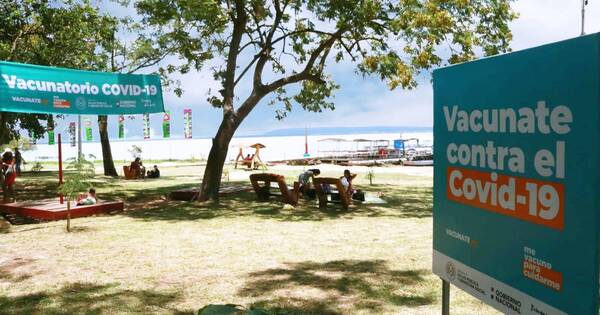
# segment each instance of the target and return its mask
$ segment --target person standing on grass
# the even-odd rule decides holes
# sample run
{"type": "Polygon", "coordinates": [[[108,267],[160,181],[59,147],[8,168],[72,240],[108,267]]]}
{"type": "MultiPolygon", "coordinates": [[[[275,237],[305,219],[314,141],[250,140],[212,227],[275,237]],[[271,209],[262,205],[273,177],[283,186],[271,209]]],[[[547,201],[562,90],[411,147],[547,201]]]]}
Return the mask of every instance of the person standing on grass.
{"type": "Polygon", "coordinates": [[[299,175],[298,180],[300,184],[300,191],[305,194],[307,194],[310,190],[310,183],[314,177],[320,175],[320,170],[318,169],[309,169],[299,175]]]}
{"type": "Polygon", "coordinates": [[[15,161],[16,171],[17,175],[21,176],[21,166],[23,163],[24,162],[20,151],[19,152],[18,148],[15,148],[14,153],[14,157],[15,161]]]}
{"type": "Polygon", "coordinates": [[[16,180],[17,174],[15,166],[15,159],[13,154],[9,149],[3,153],[1,161],[2,183],[1,181],[4,197],[3,201],[8,203],[11,197],[13,202],[15,201],[16,197],[14,188],[14,184],[16,180]]]}

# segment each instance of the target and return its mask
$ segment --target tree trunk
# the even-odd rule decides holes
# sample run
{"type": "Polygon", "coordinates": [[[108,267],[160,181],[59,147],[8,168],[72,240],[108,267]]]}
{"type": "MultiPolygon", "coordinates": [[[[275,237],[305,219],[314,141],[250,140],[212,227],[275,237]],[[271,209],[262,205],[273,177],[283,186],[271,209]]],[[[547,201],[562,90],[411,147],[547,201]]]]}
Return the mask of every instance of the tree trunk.
{"type": "Polygon", "coordinates": [[[117,171],[116,171],[112,155],[109,138],[108,131],[108,120],[106,115],[98,115],[98,122],[100,139],[102,150],[103,159],[104,175],[108,176],[117,177],[118,175],[117,171]]]}
{"type": "Polygon", "coordinates": [[[3,145],[8,143],[8,131],[6,125],[6,117],[4,112],[0,112],[0,145],[3,145]]]}
{"type": "Polygon", "coordinates": [[[223,120],[216,135],[213,139],[213,143],[209,154],[201,186],[199,201],[215,200],[216,202],[219,198],[219,192],[224,164],[226,159],[230,142],[238,126],[231,115],[226,115],[223,120]]]}

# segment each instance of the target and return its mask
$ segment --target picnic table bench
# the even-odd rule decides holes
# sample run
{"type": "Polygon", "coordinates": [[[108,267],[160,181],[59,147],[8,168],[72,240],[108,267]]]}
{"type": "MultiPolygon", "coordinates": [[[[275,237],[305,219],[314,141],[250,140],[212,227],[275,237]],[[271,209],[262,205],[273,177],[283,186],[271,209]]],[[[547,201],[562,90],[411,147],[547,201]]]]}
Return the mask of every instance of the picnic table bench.
{"type": "Polygon", "coordinates": [[[255,174],[251,174],[250,179],[253,188],[256,193],[259,200],[263,201],[268,200],[270,196],[280,196],[283,202],[294,206],[298,204],[299,188],[299,182],[294,182],[294,187],[288,187],[285,181],[285,177],[279,174],[265,173],[259,173],[255,174]],[[279,190],[280,194],[271,193],[272,183],[276,184],[275,188],[279,190]]]}
{"type": "Polygon", "coordinates": [[[345,191],[345,187],[343,186],[340,178],[314,177],[313,181],[318,199],[320,208],[326,208],[328,203],[339,203],[344,210],[348,210],[349,207],[352,202],[352,200],[349,195],[345,191]],[[332,187],[336,190],[326,190],[325,187],[332,187]],[[337,200],[328,197],[339,196],[337,200]]]}

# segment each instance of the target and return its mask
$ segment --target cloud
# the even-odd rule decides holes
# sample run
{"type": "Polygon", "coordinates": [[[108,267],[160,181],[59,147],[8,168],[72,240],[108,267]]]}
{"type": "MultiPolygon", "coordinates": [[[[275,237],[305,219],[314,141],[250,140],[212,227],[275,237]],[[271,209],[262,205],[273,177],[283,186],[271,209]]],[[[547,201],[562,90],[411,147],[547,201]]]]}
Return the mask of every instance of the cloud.
{"type": "MultiPolygon", "coordinates": [[[[516,50],[524,49],[579,36],[581,31],[581,0],[522,0],[517,2],[512,6],[516,11],[520,13],[520,18],[512,23],[511,28],[514,35],[514,39],[511,46],[516,50]]],[[[586,11],[586,33],[591,33],[600,31],[600,3],[597,1],[589,1],[586,11]]]]}

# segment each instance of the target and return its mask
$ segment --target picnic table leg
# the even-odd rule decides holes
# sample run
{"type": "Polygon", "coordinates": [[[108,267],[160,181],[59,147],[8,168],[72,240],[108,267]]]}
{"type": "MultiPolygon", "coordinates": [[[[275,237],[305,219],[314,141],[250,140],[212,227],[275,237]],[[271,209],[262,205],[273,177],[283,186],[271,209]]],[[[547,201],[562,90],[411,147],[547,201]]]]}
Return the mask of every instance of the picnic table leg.
{"type": "Polygon", "coordinates": [[[323,190],[321,185],[315,185],[315,190],[316,190],[319,202],[319,208],[325,208],[327,205],[327,195],[323,190]]]}

